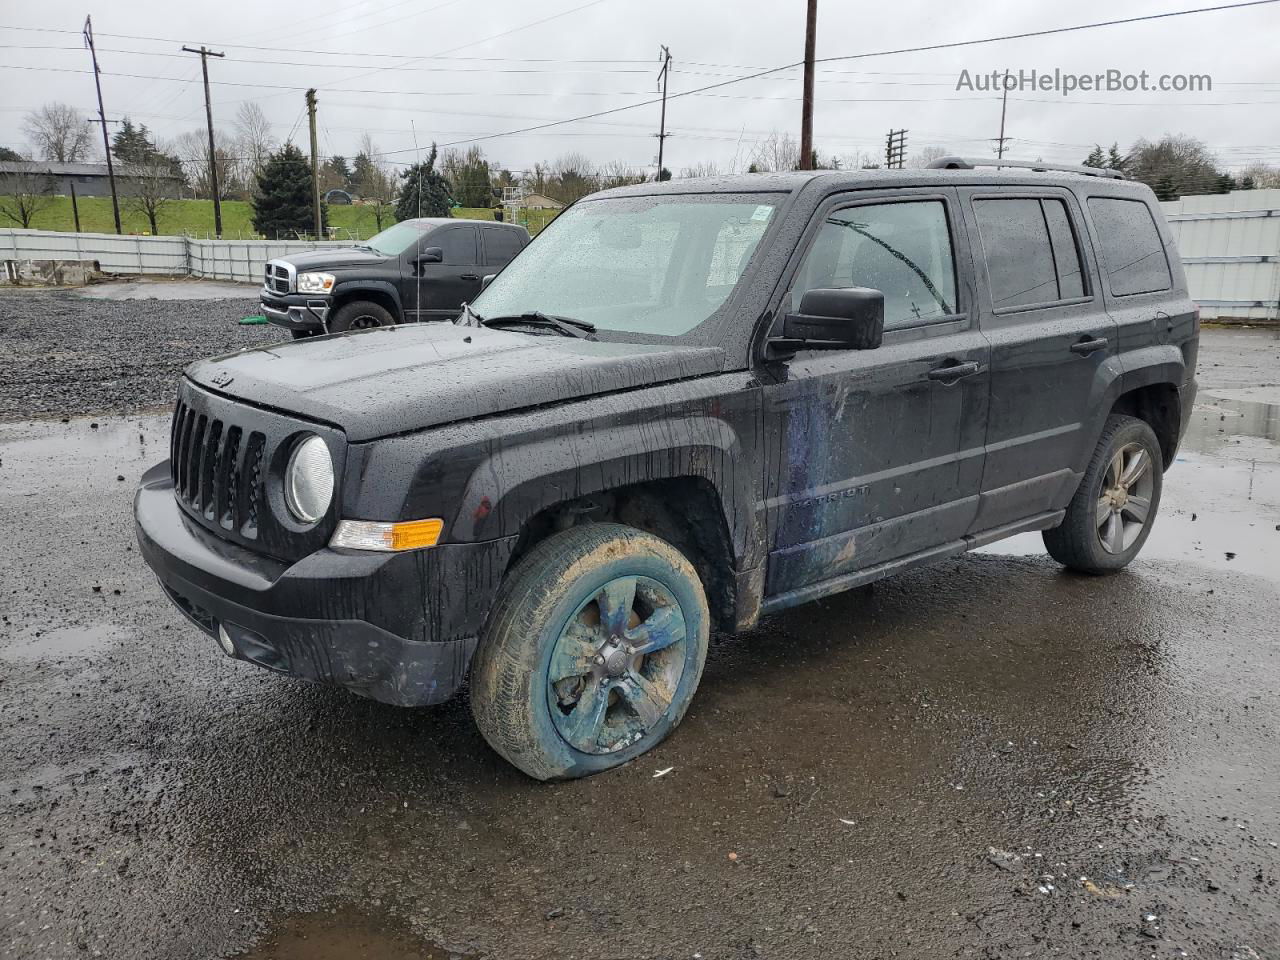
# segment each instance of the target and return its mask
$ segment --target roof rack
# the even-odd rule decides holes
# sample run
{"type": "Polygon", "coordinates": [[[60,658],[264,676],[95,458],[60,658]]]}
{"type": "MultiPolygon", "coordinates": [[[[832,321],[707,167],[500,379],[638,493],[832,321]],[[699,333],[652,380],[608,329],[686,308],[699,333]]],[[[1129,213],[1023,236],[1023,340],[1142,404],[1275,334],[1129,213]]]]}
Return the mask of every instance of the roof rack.
{"type": "Polygon", "coordinates": [[[1062,172],[1094,177],[1114,179],[1126,179],[1121,171],[1103,168],[1063,164],[982,158],[970,158],[955,156],[945,156],[932,161],[927,166],[931,169],[959,169],[970,170],[979,167],[1004,167],[1025,169],[1037,172],[1062,172]]]}

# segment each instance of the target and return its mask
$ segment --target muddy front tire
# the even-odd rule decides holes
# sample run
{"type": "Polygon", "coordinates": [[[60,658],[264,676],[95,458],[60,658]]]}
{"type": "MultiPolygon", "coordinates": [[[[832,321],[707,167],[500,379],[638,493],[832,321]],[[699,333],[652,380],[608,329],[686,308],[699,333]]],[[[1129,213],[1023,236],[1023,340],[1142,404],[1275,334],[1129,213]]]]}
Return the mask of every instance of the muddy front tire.
{"type": "Polygon", "coordinates": [[[1098,576],[1124,568],[1141,551],[1158,511],[1162,488],[1162,452],[1154,432],[1146,422],[1128,415],[1109,416],[1089,465],[1059,527],[1044,531],[1043,539],[1050,556],[1070,569],[1098,576]]]}
{"type": "Polygon", "coordinates": [[[587,776],[623,764],[659,744],[681,721],[700,680],[708,645],[710,614],[701,581],[686,557],[668,543],[643,531],[617,524],[601,523],[578,526],[554,535],[533,548],[508,575],[472,665],[471,708],[480,732],[496,751],[524,773],[542,781],[587,776]]]}

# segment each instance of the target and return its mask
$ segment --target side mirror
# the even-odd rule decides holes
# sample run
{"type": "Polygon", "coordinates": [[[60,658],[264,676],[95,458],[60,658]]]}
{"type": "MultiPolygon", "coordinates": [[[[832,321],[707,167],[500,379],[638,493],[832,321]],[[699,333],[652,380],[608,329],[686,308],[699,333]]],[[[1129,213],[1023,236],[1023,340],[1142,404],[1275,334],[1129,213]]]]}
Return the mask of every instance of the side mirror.
{"type": "Polygon", "coordinates": [[[882,344],[884,321],[884,297],[881,291],[868,288],[855,287],[840,289],[814,289],[803,294],[798,313],[789,313],[784,318],[782,343],[773,342],[778,346],[813,349],[876,349],[882,344]]]}
{"type": "Polygon", "coordinates": [[[443,263],[443,250],[439,247],[426,247],[418,254],[417,261],[419,264],[430,263],[443,263]]]}
{"type": "Polygon", "coordinates": [[[481,283],[481,291],[487,288],[495,278],[497,274],[488,274],[483,276],[481,283]]]}

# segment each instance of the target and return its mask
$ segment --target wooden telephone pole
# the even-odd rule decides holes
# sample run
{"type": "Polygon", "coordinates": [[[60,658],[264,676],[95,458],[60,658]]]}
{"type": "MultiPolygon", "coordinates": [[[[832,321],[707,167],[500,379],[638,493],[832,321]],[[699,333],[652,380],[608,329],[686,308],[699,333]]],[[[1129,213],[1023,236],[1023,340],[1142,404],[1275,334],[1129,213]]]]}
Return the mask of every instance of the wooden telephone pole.
{"type": "Polygon", "coordinates": [[[314,226],[314,232],[317,240],[323,239],[323,229],[319,182],[319,164],[316,119],[317,98],[315,88],[307,89],[305,96],[309,120],[314,226]]]}
{"type": "Polygon", "coordinates": [[[209,147],[210,179],[214,210],[215,226],[215,236],[220,239],[222,231],[222,224],[220,200],[220,191],[217,172],[217,161],[211,105],[207,60],[209,56],[221,58],[226,55],[221,52],[212,52],[202,45],[197,49],[185,46],[181,48],[184,52],[197,53],[201,56],[206,110],[209,147]]]}
{"type": "Polygon", "coordinates": [[[672,57],[668,47],[661,45],[661,51],[662,67],[658,77],[661,84],[662,100],[660,118],[660,130],[656,135],[659,141],[657,181],[661,181],[663,177],[664,163],[664,148],[665,140],[669,135],[665,129],[665,116],[667,96],[667,81],[672,57]]]}
{"type": "Polygon", "coordinates": [[[816,37],[817,0],[808,0],[807,11],[802,103],[799,168],[806,170],[814,169],[813,138],[814,82],[816,37]]]}
{"type": "Polygon", "coordinates": [[[102,95],[99,66],[97,61],[91,22],[91,17],[87,16],[83,32],[84,42],[91,53],[99,108],[99,121],[101,125],[112,200],[114,223],[117,234],[122,234],[122,229],[113,161],[102,95]]]}

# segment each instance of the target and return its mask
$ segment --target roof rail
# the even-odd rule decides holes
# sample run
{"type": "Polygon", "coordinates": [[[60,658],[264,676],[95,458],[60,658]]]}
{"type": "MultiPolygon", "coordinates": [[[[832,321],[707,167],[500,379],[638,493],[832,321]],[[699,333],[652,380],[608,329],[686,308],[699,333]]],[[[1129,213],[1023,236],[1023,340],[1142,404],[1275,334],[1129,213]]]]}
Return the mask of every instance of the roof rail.
{"type": "Polygon", "coordinates": [[[983,158],[970,158],[955,156],[945,156],[932,161],[927,166],[931,169],[961,169],[970,170],[979,167],[1004,167],[1025,169],[1037,172],[1062,172],[1094,177],[1114,179],[1126,179],[1121,171],[1104,168],[1063,164],[983,158]]]}

